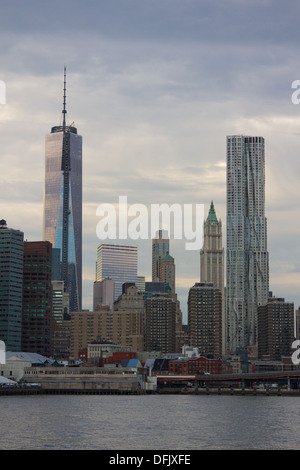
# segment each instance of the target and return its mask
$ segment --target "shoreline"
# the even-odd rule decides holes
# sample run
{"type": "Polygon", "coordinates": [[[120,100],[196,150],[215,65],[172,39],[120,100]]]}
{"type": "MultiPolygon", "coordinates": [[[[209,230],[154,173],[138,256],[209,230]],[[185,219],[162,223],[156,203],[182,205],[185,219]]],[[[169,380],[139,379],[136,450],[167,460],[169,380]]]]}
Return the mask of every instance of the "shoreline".
{"type": "Polygon", "coordinates": [[[80,389],[66,388],[62,389],[32,388],[0,388],[0,396],[33,395],[133,395],[137,396],[154,395],[189,395],[234,396],[287,396],[300,397],[300,389],[291,390],[276,388],[257,389],[251,388],[223,388],[207,387],[205,388],[190,389],[174,388],[170,389],[164,388],[152,391],[135,391],[112,389],[103,390],[91,389],[80,389]]]}

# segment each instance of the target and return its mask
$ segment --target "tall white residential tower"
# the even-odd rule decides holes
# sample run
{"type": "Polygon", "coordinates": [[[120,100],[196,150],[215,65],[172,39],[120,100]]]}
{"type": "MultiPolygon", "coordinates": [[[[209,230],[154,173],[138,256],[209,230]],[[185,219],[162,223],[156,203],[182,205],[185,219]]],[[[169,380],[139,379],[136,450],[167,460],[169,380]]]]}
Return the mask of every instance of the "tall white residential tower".
{"type": "Polygon", "coordinates": [[[229,351],[234,351],[238,348],[257,345],[257,306],[267,304],[269,287],[269,258],[267,248],[267,221],[265,215],[265,138],[254,136],[233,135],[227,137],[227,236],[226,259],[226,305],[227,347],[229,351]]]}

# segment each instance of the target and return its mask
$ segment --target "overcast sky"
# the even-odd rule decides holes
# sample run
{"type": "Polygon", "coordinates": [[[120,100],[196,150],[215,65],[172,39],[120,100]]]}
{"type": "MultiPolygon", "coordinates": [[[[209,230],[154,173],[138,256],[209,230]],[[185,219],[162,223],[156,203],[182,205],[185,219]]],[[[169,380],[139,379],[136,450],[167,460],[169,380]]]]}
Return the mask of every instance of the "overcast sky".
{"type": "MultiPolygon", "coordinates": [[[[101,242],[96,236],[96,208],[103,203],[117,204],[120,195],[128,196],[128,204],[205,204],[206,216],[213,199],[218,219],[222,219],[224,248],[226,244],[226,135],[237,134],[264,136],[266,145],[266,216],[268,220],[268,248],[270,255],[270,291],[300,306],[300,195],[299,186],[300,164],[300,106],[292,103],[292,81],[300,79],[299,30],[300,4],[299,0],[209,0],[53,0],[2,0],[0,6],[0,79],[6,83],[6,105],[0,105],[0,177],[1,189],[0,218],[4,218],[9,226],[24,231],[26,239],[33,241],[42,239],[45,136],[61,119],[63,87],[63,66],[67,66],[67,107],[69,124],[74,121],[83,142],[83,307],[91,308],[97,246],[101,242]]],[[[176,261],[177,289],[185,316],[188,289],[199,280],[200,264],[199,252],[185,251],[185,241],[171,241],[171,253],[176,261]]],[[[151,281],[151,240],[138,241],[139,257],[139,272],[151,281]]]]}

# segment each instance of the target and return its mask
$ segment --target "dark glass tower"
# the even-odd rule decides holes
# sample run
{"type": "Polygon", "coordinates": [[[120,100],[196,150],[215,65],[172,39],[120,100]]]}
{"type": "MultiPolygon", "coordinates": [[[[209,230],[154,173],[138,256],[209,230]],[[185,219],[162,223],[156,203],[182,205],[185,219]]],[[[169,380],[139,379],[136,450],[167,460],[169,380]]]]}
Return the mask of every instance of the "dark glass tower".
{"type": "Polygon", "coordinates": [[[69,293],[70,303],[70,311],[77,311],[82,309],[82,137],[77,134],[77,129],[72,125],[66,125],[66,67],[64,73],[64,87],[62,121],[61,125],[53,127],[50,134],[46,134],[45,153],[45,174],[44,207],[43,239],[51,242],[53,247],[60,250],[61,275],[60,279],[64,281],[65,290],[69,293]]]}
{"type": "Polygon", "coordinates": [[[52,266],[52,246],[50,242],[46,241],[36,241],[30,242],[24,241],[23,286],[22,323],[22,328],[21,351],[28,352],[33,352],[47,356],[51,355],[52,327],[52,286],[51,282],[52,266]]]}
{"type": "Polygon", "coordinates": [[[0,341],[4,341],[6,351],[21,351],[22,307],[23,270],[23,256],[24,232],[7,227],[6,222],[3,218],[0,222],[0,341]]]}

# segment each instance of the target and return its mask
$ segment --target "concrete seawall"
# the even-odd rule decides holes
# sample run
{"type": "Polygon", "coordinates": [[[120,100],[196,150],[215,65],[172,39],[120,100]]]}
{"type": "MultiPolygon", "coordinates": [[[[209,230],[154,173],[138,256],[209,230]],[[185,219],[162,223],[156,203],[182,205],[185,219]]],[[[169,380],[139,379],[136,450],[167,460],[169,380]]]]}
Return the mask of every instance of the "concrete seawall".
{"type": "Polygon", "coordinates": [[[108,388],[106,389],[63,387],[65,388],[26,388],[26,387],[15,388],[0,388],[0,396],[11,395],[153,395],[158,394],[169,395],[205,395],[218,396],[222,395],[239,396],[254,396],[261,397],[265,396],[300,397],[300,390],[274,389],[266,389],[218,388],[200,388],[196,389],[168,388],[163,388],[152,391],[148,391],[133,389],[108,388]]]}

